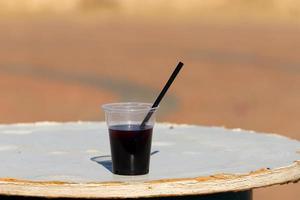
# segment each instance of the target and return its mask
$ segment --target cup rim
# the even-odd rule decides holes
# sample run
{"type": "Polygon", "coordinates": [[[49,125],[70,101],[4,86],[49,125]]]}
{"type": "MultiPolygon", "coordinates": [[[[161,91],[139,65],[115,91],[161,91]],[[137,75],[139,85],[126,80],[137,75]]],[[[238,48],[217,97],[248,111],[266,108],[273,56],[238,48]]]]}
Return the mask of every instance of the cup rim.
{"type": "Polygon", "coordinates": [[[104,104],[101,106],[104,111],[117,112],[128,112],[143,111],[141,112],[148,111],[154,111],[158,109],[159,107],[160,106],[154,107],[152,109],[152,105],[151,103],[137,102],[118,102],[116,103],[110,103],[104,104]]]}

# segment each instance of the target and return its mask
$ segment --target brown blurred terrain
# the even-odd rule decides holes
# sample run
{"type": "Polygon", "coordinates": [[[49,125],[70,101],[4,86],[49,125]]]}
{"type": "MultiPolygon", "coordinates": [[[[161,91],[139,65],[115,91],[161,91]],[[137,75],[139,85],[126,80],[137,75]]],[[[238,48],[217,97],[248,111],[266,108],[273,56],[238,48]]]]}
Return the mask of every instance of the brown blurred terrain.
{"type": "MultiPolygon", "coordinates": [[[[152,102],[173,69],[180,59],[186,64],[160,108],[159,121],[168,121],[176,123],[185,123],[248,129],[263,132],[274,132],[300,140],[300,25],[300,2],[295,0],[283,1],[275,0],[253,1],[234,0],[194,1],[186,2],[174,0],[152,1],[118,0],[48,0],[40,1],[0,0],[0,119],[0,123],[8,123],[44,121],[104,120],[100,105],[107,102],[120,101],[141,101],[152,102]]],[[[255,190],[254,199],[284,199],[297,200],[300,195],[300,183],[255,190]]]]}

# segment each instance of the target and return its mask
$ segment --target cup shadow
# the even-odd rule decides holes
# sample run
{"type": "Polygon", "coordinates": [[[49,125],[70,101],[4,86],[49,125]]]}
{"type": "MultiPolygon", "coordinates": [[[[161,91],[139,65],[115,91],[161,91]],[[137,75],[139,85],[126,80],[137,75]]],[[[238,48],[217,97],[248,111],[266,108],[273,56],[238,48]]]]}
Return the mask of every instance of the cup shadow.
{"type": "MultiPolygon", "coordinates": [[[[112,173],[112,163],[111,156],[109,155],[105,155],[103,156],[97,156],[90,158],[90,160],[95,162],[101,165],[105,168],[112,173]]],[[[157,150],[153,151],[152,151],[150,155],[152,156],[160,152],[157,150]]]]}

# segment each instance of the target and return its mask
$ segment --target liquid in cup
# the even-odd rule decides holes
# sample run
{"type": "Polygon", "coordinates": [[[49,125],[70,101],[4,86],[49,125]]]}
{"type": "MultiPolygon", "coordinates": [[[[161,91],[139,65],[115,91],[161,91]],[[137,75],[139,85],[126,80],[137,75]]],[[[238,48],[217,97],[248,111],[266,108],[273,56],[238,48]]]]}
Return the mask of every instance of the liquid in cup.
{"type": "Polygon", "coordinates": [[[147,174],[149,171],[150,154],[151,148],[152,132],[153,128],[150,126],[146,126],[142,128],[138,125],[117,125],[109,128],[109,133],[111,149],[113,166],[113,173],[117,174],[126,175],[138,175],[147,174]]]}
{"type": "Polygon", "coordinates": [[[156,108],[151,108],[151,104],[141,103],[116,103],[112,104],[108,104],[102,105],[105,111],[107,124],[108,124],[112,163],[112,173],[120,175],[140,175],[147,174],[149,171],[150,158],[152,135],[155,113],[156,108]],[[154,112],[145,126],[140,126],[143,120],[149,111],[154,112]]]}

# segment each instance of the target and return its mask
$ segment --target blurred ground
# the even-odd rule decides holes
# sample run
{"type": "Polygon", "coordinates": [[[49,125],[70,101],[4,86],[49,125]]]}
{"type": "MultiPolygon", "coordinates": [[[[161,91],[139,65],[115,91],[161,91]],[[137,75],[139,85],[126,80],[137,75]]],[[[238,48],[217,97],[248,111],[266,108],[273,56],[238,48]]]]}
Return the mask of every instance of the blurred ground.
{"type": "MultiPolygon", "coordinates": [[[[120,101],[141,101],[152,102],[179,60],[185,62],[185,67],[173,85],[159,112],[159,121],[244,128],[264,132],[275,132],[300,140],[300,116],[300,7],[298,1],[284,1],[268,0],[251,2],[238,0],[232,1],[220,0],[183,3],[179,1],[143,2],[131,0],[120,1],[88,0],[34,1],[0,0],[0,123],[43,121],[104,120],[100,105],[107,102],[120,101]]],[[[254,198],[258,200],[267,199],[298,199],[300,195],[300,184],[290,184],[285,186],[279,186],[255,190],[254,198]]]]}

